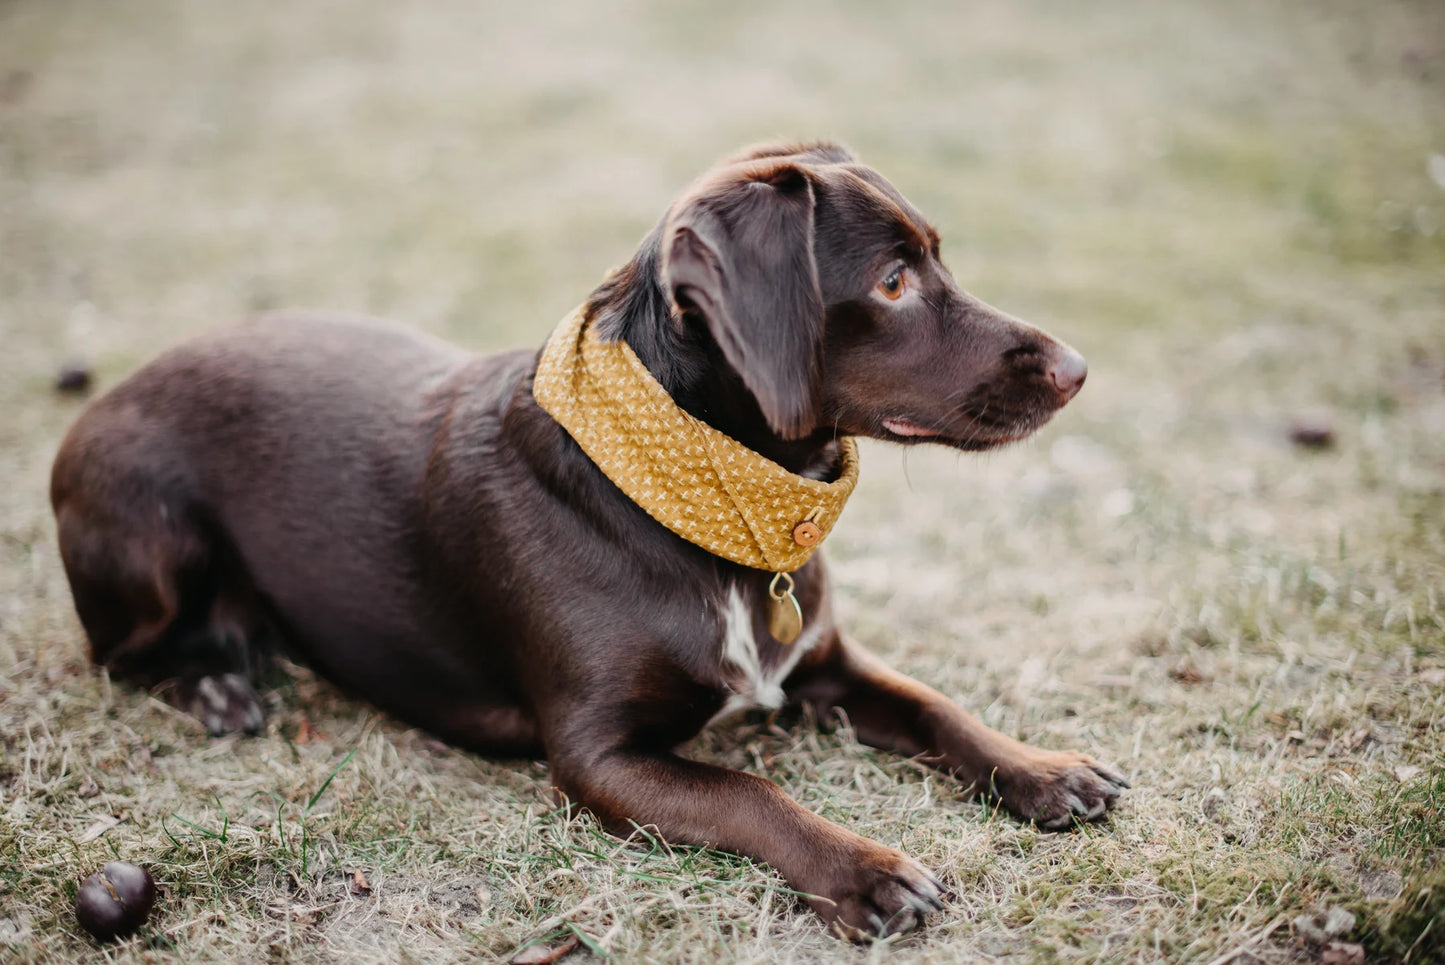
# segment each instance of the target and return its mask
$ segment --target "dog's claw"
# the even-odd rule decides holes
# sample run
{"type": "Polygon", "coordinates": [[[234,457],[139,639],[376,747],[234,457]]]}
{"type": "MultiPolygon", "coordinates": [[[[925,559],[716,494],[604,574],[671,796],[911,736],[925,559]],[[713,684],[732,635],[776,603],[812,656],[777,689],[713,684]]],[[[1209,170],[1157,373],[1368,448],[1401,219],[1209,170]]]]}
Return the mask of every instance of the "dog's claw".
{"type": "Polygon", "coordinates": [[[1003,782],[999,792],[1004,804],[1015,813],[1046,830],[1054,831],[1068,828],[1076,821],[1082,823],[1102,817],[1130,784],[1121,775],[1087,755],[1069,752],[1036,752],[1040,755],[1027,766],[1015,771],[1003,782]]]}
{"type": "Polygon", "coordinates": [[[205,676],[181,684],[179,705],[200,720],[211,736],[218,737],[231,733],[242,732],[253,735],[259,733],[264,723],[264,713],[258,697],[245,676],[233,672],[214,676],[205,676]]]}
{"type": "Polygon", "coordinates": [[[1091,768],[1094,772],[1114,786],[1112,790],[1112,796],[1117,796],[1122,789],[1128,789],[1132,787],[1129,781],[1121,774],[1109,766],[1095,762],[1091,768]]]}
{"type": "Polygon", "coordinates": [[[913,892],[906,899],[910,907],[922,917],[934,911],[941,910],[943,906],[940,900],[932,894],[913,892]]]}
{"type": "Polygon", "coordinates": [[[841,879],[828,896],[814,903],[814,907],[832,922],[832,927],[840,934],[855,940],[870,936],[884,937],[913,930],[922,924],[927,915],[942,908],[942,887],[934,877],[913,860],[898,852],[874,844],[875,852],[862,854],[856,863],[842,870],[841,879]]]}

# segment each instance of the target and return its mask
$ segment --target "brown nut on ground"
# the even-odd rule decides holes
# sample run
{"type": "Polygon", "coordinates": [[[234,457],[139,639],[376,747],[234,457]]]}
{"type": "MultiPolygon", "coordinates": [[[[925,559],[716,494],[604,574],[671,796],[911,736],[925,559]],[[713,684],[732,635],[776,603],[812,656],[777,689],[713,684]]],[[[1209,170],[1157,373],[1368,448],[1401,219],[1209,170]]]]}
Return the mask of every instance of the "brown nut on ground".
{"type": "Polygon", "coordinates": [[[106,864],[103,869],[82,881],[76,896],[75,912],[78,921],[93,937],[102,942],[134,933],[148,920],[156,895],[155,881],[145,869],[127,862],[114,861],[106,864]]]}
{"type": "Polygon", "coordinates": [[[69,360],[58,370],[55,382],[55,390],[61,393],[76,394],[84,394],[90,389],[93,381],[92,371],[89,365],[82,361],[76,360],[69,360]]]}
{"type": "Polygon", "coordinates": [[[1327,449],[1334,446],[1336,439],[1332,422],[1328,416],[1320,413],[1311,413],[1295,417],[1291,422],[1289,428],[1289,439],[1298,447],[1309,449],[1327,449]]]}

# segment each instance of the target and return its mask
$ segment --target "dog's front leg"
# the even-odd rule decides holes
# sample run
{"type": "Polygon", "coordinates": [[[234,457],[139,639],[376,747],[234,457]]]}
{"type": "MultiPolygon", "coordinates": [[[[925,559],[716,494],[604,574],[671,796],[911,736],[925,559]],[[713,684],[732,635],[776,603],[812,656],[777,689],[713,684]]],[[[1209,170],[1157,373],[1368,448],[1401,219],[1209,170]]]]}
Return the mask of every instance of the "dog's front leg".
{"type": "Polygon", "coordinates": [[[1064,828],[1076,819],[1087,820],[1100,816],[1129,784],[1118,772],[1077,751],[1050,751],[1030,746],[991,729],[938,692],[894,670],[852,642],[840,637],[810,653],[787,683],[791,700],[813,704],[821,718],[836,708],[843,710],[861,742],[911,756],[917,756],[959,779],[971,793],[995,796],[1015,815],[1050,829],[1064,828]]]}
{"type": "Polygon", "coordinates": [[[752,857],[775,867],[827,922],[845,937],[903,932],[916,926],[927,912],[940,907],[941,886],[921,865],[900,852],[854,834],[803,808],[774,783],[748,774],[686,760],[669,753],[616,749],[598,753],[552,755],[553,777],[572,803],[589,809],[612,833],[627,837],[636,825],[655,830],[663,839],[676,844],[705,845],[752,857]]]}

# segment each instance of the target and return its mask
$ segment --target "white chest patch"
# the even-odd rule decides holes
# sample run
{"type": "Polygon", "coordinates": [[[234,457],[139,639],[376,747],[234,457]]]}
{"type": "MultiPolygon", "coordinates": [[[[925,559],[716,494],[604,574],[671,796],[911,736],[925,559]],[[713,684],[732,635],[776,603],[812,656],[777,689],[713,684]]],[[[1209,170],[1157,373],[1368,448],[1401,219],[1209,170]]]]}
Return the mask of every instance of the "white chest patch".
{"type": "Polygon", "coordinates": [[[821,637],[827,621],[817,621],[805,626],[798,639],[784,650],[782,659],[773,667],[763,667],[755,635],[753,615],[736,587],[730,587],[723,614],[724,628],[721,659],[724,678],[731,692],[725,703],[710,723],[749,707],[780,708],[785,700],[782,684],[803,656],[816,645],[821,637]]]}

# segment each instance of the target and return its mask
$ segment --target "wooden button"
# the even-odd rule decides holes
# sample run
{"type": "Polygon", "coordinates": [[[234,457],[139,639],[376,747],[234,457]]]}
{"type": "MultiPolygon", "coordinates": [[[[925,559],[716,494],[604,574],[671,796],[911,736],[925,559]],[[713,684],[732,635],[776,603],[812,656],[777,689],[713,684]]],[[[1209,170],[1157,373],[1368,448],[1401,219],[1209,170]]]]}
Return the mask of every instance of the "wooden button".
{"type": "Polygon", "coordinates": [[[802,546],[811,546],[817,543],[822,537],[822,531],[815,523],[806,520],[797,524],[792,531],[792,537],[795,543],[802,546]]]}

